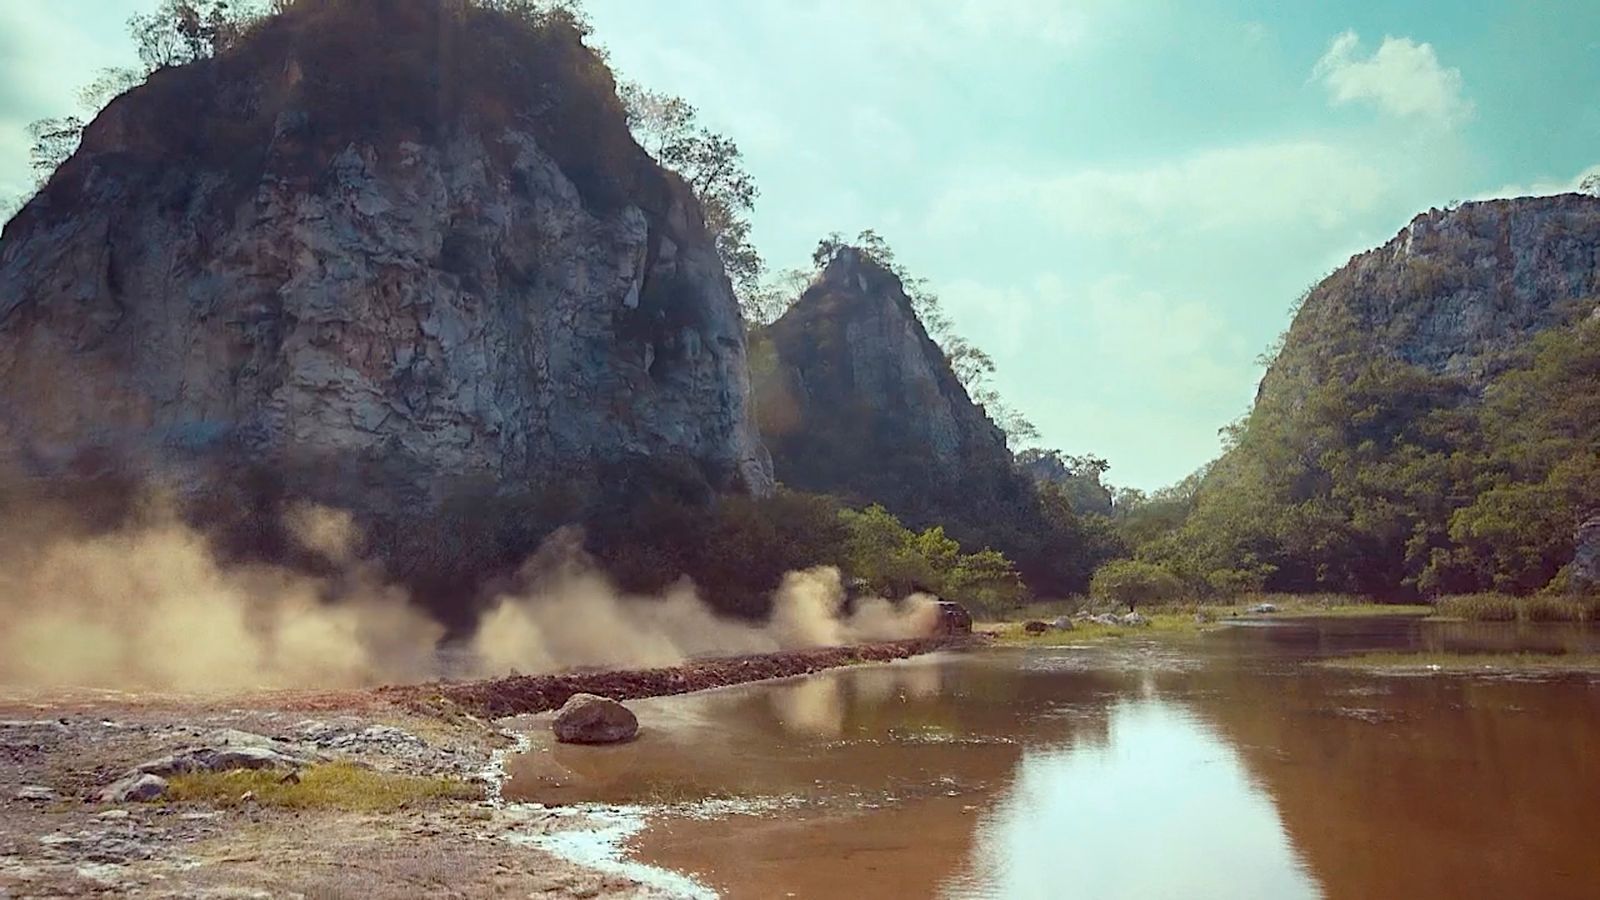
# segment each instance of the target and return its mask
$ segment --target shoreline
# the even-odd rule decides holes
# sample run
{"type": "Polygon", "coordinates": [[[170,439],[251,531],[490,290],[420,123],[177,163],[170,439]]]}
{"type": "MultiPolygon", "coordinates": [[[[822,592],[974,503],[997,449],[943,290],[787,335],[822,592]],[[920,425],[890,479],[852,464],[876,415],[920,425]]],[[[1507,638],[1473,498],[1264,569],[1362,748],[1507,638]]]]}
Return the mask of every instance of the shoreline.
{"type": "Polygon", "coordinates": [[[538,675],[518,675],[462,682],[437,682],[381,687],[372,691],[377,697],[414,711],[442,715],[458,712],[491,719],[556,710],[576,693],[589,693],[624,701],[689,693],[751,682],[798,676],[848,665],[893,661],[934,652],[983,645],[984,639],[977,635],[913,639],[694,660],[676,666],[641,669],[617,669],[538,675]]]}
{"type": "Polygon", "coordinates": [[[545,846],[584,818],[502,798],[505,762],[527,741],[499,720],[559,707],[573,692],[588,691],[626,700],[680,694],[980,645],[983,638],[946,637],[700,660],[668,668],[582,672],[346,690],[261,691],[227,696],[117,690],[8,690],[0,698],[0,896],[53,896],[108,892],[175,898],[207,893],[338,894],[400,898],[444,892],[469,897],[540,893],[551,896],[635,895],[661,889],[621,868],[576,861],[545,846]],[[378,811],[337,793],[285,802],[273,800],[279,781],[262,797],[213,792],[204,799],[102,802],[95,795],[114,778],[145,761],[213,743],[224,732],[271,741],[315,759],[300,771],[353,766],[379,779],[441,779],[472,789],[471,795],[423,799],[378,811]]]}

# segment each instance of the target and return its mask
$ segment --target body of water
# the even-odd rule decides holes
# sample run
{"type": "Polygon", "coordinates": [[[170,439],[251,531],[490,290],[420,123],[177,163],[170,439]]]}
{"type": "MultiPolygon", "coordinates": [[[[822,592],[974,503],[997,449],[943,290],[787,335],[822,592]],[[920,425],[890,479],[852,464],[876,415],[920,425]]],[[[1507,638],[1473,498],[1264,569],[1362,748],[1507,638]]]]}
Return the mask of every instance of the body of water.
{"type": "Polygon", "coordinates": [[[1386,676],[1319,667],[1317,660],[1378,649],[1600,651],[1597,633],[1568,626],[1469,625],[1398,619],[1324,619],[1233,626],[1186,641],[962,652],[639,703],[640,740],[620,747],[584,748],[552,744],[536,729],[534,749],[512,762],[508,796],[548,803],[602,802],[629,809],[643,821],[621,848],[631,860],[680,873],[702,888],[728,897],[1337,898],[1600,897],[1600,860],[1591,845],[1600,824],[1600,680],[1593,676],[1540,677],[1386,676]]]}

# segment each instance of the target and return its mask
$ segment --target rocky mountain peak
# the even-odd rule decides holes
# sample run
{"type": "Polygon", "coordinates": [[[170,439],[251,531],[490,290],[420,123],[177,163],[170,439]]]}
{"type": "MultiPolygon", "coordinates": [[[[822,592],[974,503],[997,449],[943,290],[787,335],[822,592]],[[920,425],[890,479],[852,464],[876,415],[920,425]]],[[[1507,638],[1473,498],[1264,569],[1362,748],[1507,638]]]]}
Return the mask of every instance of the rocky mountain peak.
{"type": "Polygon", "coordinates": [[[1359,255],[1311,290],[1288,335],[1283,362],[1294,367],[1308,346],[1339,353],[1349,349],[1382,354],[1479,386],[1502,369],[1534,333],[1590,314],[1600,303],[1600,198],[1575,194],[1466,203],[1419,214],[1386,245],[1359,255]],[[1360,348],[1344,346],[1358,340],[1360,348]]]}
{"type": "Polygon", "coordinates": [[[221,56],[157,74],[111,104],[87,130],[81,147],[9,226],[0,253],[0,448],[32,479],[63,478],[89,464],[160,478],[193,495],[232,491],[244,470],[265,472],[273,490],[344,506],[399,535],[465,495],[615,495],[653,472],[712,491],[769,491],[772,475],[753,422],[743,322],[696,200],[681,180],[657,166],[631,139],[609,71],[573,30],[445,0],[305,0],[221,56]]]}

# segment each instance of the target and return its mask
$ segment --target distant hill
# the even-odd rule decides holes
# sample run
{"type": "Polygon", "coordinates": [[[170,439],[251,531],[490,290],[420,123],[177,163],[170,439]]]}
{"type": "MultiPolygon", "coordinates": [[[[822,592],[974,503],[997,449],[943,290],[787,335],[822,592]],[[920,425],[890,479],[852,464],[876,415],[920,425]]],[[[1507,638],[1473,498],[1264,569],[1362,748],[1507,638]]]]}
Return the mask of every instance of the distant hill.
{"type": "Polygon", "coordinates": [[[1261,383],[1254,409],[1232,434],[1235,444],[1211,470],[1197,495],[1195,512],[1181,531],[1148,550],[1198,580],[1258,582],[1282,589],[1352,590],[1383,596],[1493,589],[1527,592],[1551,583],[1573,557],[1575,530],[1600,502],[1600,198],[1570,195],[1472,203],[1420,215],[1386,245],[1358,256],[1310,291],[1261,383]]]}

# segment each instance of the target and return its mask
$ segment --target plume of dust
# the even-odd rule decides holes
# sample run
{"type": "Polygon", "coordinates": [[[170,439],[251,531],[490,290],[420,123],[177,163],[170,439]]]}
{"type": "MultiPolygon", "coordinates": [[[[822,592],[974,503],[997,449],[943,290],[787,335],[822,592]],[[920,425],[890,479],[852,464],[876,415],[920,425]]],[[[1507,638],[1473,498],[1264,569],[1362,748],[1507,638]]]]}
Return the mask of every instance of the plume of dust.
{"type": "Polygon", "coordinates": [[[317,578],[264,564],[224,564],[205,538],[159,502],[136,522],[108,535],[59,534],[0,560],[0,613],[7,625],[0,637],[0,682],[42,686],[77,686],[222,691],[269,687],[342,687],[414,676],[430,663],[443,628],[413,608],[403,594],[347,554],[358,540],[349,516],[307,505],[291,510],[285,525],[307,550],[324,554],[339,570],[333,578],[317,578]]]}
{"type": "MultiPolygon", "coordinates": [[[[0,553],[0,684],[236,692],[256,688],[335,688],[439,676],[443,627],[420,611],[360,553],[362,536],[350,513],[303,502],[288,509],[283,524],[302,549],[321,557],[332,574],[316,576],[268,564],[227,562],[219,558],[205,535],[184,524],[168,505],[156,502],[125,527],[110,533],[86,534],[68,529],[29,532],[0,553]]],[[[498,675],[512,669],[547,671],[570,668],[667,666],[696,658],[912,637],[929,633],[937,615],[932,599],[916,595],[899,604],[880,598],[859,599],[847,615],[839,571],[829,566],[794,572],[784,578],[765,623],[721,617],[683,580],[657,598],[622,593],[582,552],[581,531],[562,528],[524,565],[519,590],[500,596],[471,638],[469,674],[498,675]]]]}
{"type": "Polygon", "coordinates": [[[708,656],[748,654],[920,636],[930,633],[938,615],[933,598],[918,594],[899,604],[880,598],[861,598],[852,613],[844,614],[846,596],[838,569],[828,566],[788,573],[774,596],[769,620],[760,624],[720,616],[698,596],[692,584],[682,580],[657,598],[624,594],[581,551],[581,531],[564,528],[553,535],[522,569],[520,590],[500,596],[480,623],[471,646],[479,665],[487,674],[572,668],[660,667],[708,656]]]}

